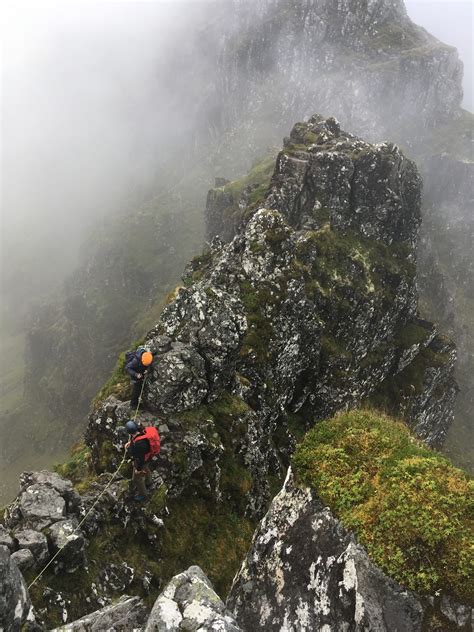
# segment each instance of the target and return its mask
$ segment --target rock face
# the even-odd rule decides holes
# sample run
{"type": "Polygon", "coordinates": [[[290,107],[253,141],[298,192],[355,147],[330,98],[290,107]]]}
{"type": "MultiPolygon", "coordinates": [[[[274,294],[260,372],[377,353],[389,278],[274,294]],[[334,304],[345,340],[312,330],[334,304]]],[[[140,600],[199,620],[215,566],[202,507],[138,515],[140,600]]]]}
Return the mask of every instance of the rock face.
{"type": "Polygon", "coordinates": [[[71,482],[54,473],[45,470],[38,472],[25,472],[21,478],[21,490],[17,498],[7,509],[5,516],[5,522],[10,531],[4,528],[2,532],[2,540],[13,550],[12,557],[23,572],[32,568],[40,570],[61,547],[62,551],[54,566],[55,570],[67,570],[71,572],[85,562],[84,549],[85,541],[81,529],[76,529],[82,508],[82,499],[74,489],[71,482]]]}
{"type": "Polygon", "coordinates": [[[241,632],[241,628],[236,623],[234,618],[230,615],[222,601],[214,591],[209,580],[199,567],[193,566],[186,571],[172,578],[156,601],[150,613],[141,599],[134,597],[122,596],[118,602],[101,609],[59,628],[55,628],[55,632],[101,632],[105,630],[130,630],[141,629],[145,632],[178,632],[182,630],[200,632],[241,632]]]}
{"type": "MultiPolygon", "coordinates": [[[[458,378],[461,388],[455,428],[450,437],[449,451],[463,466],[473,470],[472,392],[471,381],[474,356],[472,282],[473,255],[472,185],[473,173],[472,144],[473,115],[461,109],[463,67],[455,51],[409,21],[403,2],[382,1],[362,4],[354,0],[336,3],[324,0],[298,1],[293,2],[261,0],[245,10],[239,2],[234,26],[225,37],[216,84],[216,97],[221,103],[222,119],[236,126],[256,155],[261,155],[295,119],[314,111],[332,113],[349,129],[375,142],[388,138],[398,143],[418,162],[424,181],[424,237],[421,244],[421,272],[419,279],[425,317],[437,319],[447,334],[454,338],[460,351],[458,378]]],[[[219,196],[221,205],[228,205],[229,191],[219,196]]],[[[230,238],[225,225],[218,232],[225,239],[230,238]]]]}
{"type": "Polygon", "coordinates": [[[16,564],[12,559],[9,549],[6,546],[0,545],[0,629],[10,632],[18,632],[23,629],[29,629],[21,627],[31,623],[30,629],[34,629],[33,623],[35,619],[25,582],[16,564]]]}
{"type": "Polygon", "coordinates": [[[177,632],[181,630],[193,630],[197,632],[240,632],[241,630],[232,616],[228,613],[223,602],[214,591],[208,579],[199,567],[193,566],[186,571],[174,577],[169,583],[156,601],[146,624],[145,632],[177,632]]]}
{"type": "Polygon", "coordinates": [[[464,125],[446,135],[448,140],[437,147],[440,154],[426,157],[421,165],[424,176],[426,214],[421,234],[422,244],[419,270],[421,297],[428,314],[433,314],[443,327],[456,342],[460,351],[456,374],[460,389],[457,406],[456,421],[447,444],[448,453],[461,465],[470,471],[474,472],[474,437],[472,431],[472,412],[474,408],[474,389],[472,383],[474,364],[473,307],[472,276],[474,272],[474,258],[472,254],[472,244],[474,240],[474,218],[472,213],[474,182],[474,162],[472,158],[472,122],[464,112],[464,125]]]}
{"type": "Polygon", "coordinates": [[[113,631],[141,629],[146,620],[147,612],[145,604],[137,597],[133,597],[123,596],[117,603],[109,606],[85,616],[82,618],[59,628],[55,628],[55,632],[103,632],[104,630],[113,631]]]}
{"type": "MultiPolygon", "coordinates": [[[[264,153],[265,148],[278,142],[294,121],[316,110],[336,114],[346,127],[376,142],[390,137],[416,156],[434,156],[435,160],[422,163],[428,192],[438,193],[439,174],[446,173],[443,154],[450,151],[451,183],[461,180],[470,160],[458,160],[456,147],[439,147],[437,141],[440,128],[447,127],[446,136],[456,140],[460,111],[462,67],[455,50],[438,41],[409,21],[402,2],[384,1],[367,3],[349,0],[337,4],[324,0],[286,0],[245,3],[236,1],[214,9],[217,18],[210,21],[204,40],[208,46],[217,31],[219,45],[210,55],[219,62],[215,71],[207,74],[215,78],[215,102],[201,123],[220,149],[206,143],[199,166],[209,168],[202,181],[215,177],[215,165],[228,176],[243,172],[250,161],[264,153]]],[[[179,215],[173,212],[161,219],[159,213],[137,213],[108,250],[91,257],[67,287],[67,299],[38,316],[31,334],[32,363],[28,372],[28,391],[43,399],[61,420],[72,402],[85,414],[90,396],[101,382],[83,370],[84,358],[93,359],[99,375],[106,375],[114,352],[122,348],[140,304],[147,304],[156,291],[157,279],[166,270],[158,291],[165,294],[182,262],[184,226],[168,225],[168,219],[179,215]],[[160,258],[156,256],[157,246],[152,238],[139,267],[130,258],[136,240],[158,233],[164,237],[159,246],[160,258]],[[58,360],[70,346],[73,336],[77,350],[63,375],[44,371],[58,365],[58,360]],[[129,271],[147,270],[137,278],[129,271]],[[117,310],[109,305],[120,296],[117,310]],[[57,331],[68,331],[68,336],[58,336],[57,331]]],[[[215,185],[226,190],[211,192],[209,202],[211,229],[229,241],[235,233],[235,221],[222,222],[222,209],[229,208],[232,194],[221,177],[215,185]]],[[[455,257],[441,255],[447,251],[444,240],[434,240],[429,251],[440,275],[449,267],[448,282],[456,284],[458,264],[465,268],[464,261],[471,248],[456,251],[455,257]]],[[[447,204],[430,236],[452,234],[452,208],[447,204]]],[[[459,346],[468,361],[462,342],[467,338],[472,348],[471,325],[457,318],[455,330],[459,346]]],[[[186,205],[186,217],[198,223],[196,208],[197,190],[194,183],[186,205]]],[[[470,215],[470,195],[464,196],[454,206],[466,220],[470,215]]],[[[179,195],[166,200],[165,206],[182,211],[183,199],[181,187],[179,195]]],[[[464,296],[450,295],[467,315],[473,310],[464,308],[464,296]]],[[[186,356],[190,369],[199,358],[186,356]]],[[[186,137],[186,150],[177,152],[180,162],[190,143],[186,137]]],[[[437,283],[429,297],[436,297],[437,283]]],[[[432,310],[433,317],[438,318],[439,310],[432,310]]]]}
{"type": "MultiPolygon", "coordinates": [[[[355,0],[346,0],[336,6],[328,0],[318,0],[289,2],[285,0],[260,0],[249,6],[240,6],[232,29],[228,29],[220,59],[216,100],[221,101],[224,120],[233,122],[237,119],[245,121],[244,129],[266,129],[262,122],[270,117],[275,130],[281,133],[294,117],[313,111],[332,112],[353,130],[374,140],[389,136],[412,146],[429,129],[453,116],[458,116],[462,97],[462,65],[454,48],[445,45],[410,21],[402,1],[383,0],[379,2],[361,5],[355,0]]],[[[257,143],[263,134],[255,134],[257,143]]]]}
{"type": "Polygon", "coordinates": [[[394,145],[372,146],[340,130],[337,120],[316,117],[295,126],[278,157],[270,187],[261,200],[242,209],[241,224],[232,242],[227,246],[214,242],[202,281],[180,290],[175,301],[164,310],[161,322],[146,339],[151,348],[160,342],[160,334],[174,338],[172,350],[162,355],[144,396],[152,409],[167,411],[194,406],[216,398],[222,386],[236,390],[235,374],[241,375],[250,382],[245,399],[265,399],[261,390],[271,391],[279,408],[297,411],[304,408],[317,417],[330,415],[339,407],[357,404],[391,376],[403,375],[415,361],[425,365],[424,352],[444,359],[436,369],[427,359],[420,393],[415,387],[401,398],[407,415],[429,444],[440,445],[451,418],[455,388],[451,376],[455,355],[452,345],[438,337],[430,324],[419,321],[413,262],[420,219],[420,180],[415,167],[394,145]],[[202,368],[193,374],[174,360],[176,351],[203,359],[202,368]],[[441,400],[437,400],[437,379],[446,385],[441,400]],[[434,410],[440,406],[445,414],[443,422],[434,410]],[[431,430],[426,433],[425,413],[431,420],[431,430]],[[177,384],[180,388],[180,401],[175,396],[177,384]],[[329,347],[340,345],[340,354],[329,347]]]}
{"type": "Polygon", "coordinates": [[[39,566],[45,563],[49,557],[47,538],[40,532],[29,529],[16,531],[14,535],[20,550],[29,550],[32,554],[36,565],[39,566]]]}
{"type": "MultiPolygon", "coordinates": [[[[420,179],[415,165],[392,144],[372,145],[342,130],[336,120],[313,116],[308,122],[296,124],[278,156],[271,181],[256,198],[245,193],[232,242],[224,244],[216,235],[208,252],[192,264],[157,325],[147,334],[144,345],[155,351],[156,361],[145,385],[144,399],[152,415],[165,416],[167,432],[159,473],[173,497],[199,482],[220,500],[220,473],[229,447],[253,478],[247,497],[247,511],[260,517],[270,499],[269,476],[282,476],[294,443],[294,423],[302,430],[344,408],[369,403],[403,416],[419,436],[432,446],[440,446],[452,420],[456,388],[452,373],[457,353],[452,343],[438,334],[434,325],[418,317],[415,265],[417,239],[420,222],[420,179]],[[237,398],[241,406],[234,422],[231,447],[220,433],[208,407],[226,396],[237,398]],[[198,425],[190,426],[185,411],[194,409],[198,425]]],[[[118,466],[122,449],[114,430],[126,421],[130,409],[110,400],[92,414],[87,435],[97,470],[118,466]]]]}
{"type": "Polygon", "coordinates": [[[449,620],[438,612],[440,628],[423,627],[431,609],[431,605],[386,576],[369,559],[365,551],[322,504],[309,488],[298,488],[290,472],[283,488],[276,497],[255,535],[248,555],[234,581],[227,604],[244,630],[266,630],[313,631],[346,630],[382,632],[419,632],[423,629],[445,629],[456,620],[458,629],[464,629],[470,615],[470,608],[460,605],[448,606],[449,600],[443,598],[440,609],[449,614],[449,620]]]}

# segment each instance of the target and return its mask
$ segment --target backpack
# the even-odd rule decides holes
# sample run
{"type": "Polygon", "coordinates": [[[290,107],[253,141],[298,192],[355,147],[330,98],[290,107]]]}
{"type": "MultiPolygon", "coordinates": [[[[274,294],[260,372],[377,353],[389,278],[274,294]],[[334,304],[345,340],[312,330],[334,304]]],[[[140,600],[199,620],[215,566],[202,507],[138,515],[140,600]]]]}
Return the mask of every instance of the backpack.
{"type": "Polygon", "coordinates": [[[143,347],[139,347],[135,350],[125,351],[125,365],[129,363],[130,361],[136,357],[139,361],[140,360],[142,353],[147,350],[143,347]]]}
{"type": "Polygon", "coordinates": [[[152,457],[159,454],[160,450],[160,437],[157,428],[151,426],[144,428],[144,434],[139,436],[132,441],[135,442],[144,439],[148,439],[150,446],[150,450],[145,456],[145,461],[149,461],[152,457]]]}

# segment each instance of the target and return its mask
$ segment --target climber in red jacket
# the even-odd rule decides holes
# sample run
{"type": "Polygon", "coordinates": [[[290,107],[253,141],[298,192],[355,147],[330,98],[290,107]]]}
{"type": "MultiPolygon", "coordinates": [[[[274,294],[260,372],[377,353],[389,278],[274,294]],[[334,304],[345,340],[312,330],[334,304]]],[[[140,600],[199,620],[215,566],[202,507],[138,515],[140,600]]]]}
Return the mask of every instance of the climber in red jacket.
{"type": "Polygon", "coordinates": [[[128,421],[125,426],[127,431],[130,436],[130,441],[126,444],[127,456],[133,459],[133,469],[132,482],[137,492],[133,499],[140,502],[146,499],[146,487],[145,483],[151,483],[151,473],[148,464],[149,460],[160,452],[160,437],[157,429],[152,426],[142,428],[133,421],[128,421]]]}

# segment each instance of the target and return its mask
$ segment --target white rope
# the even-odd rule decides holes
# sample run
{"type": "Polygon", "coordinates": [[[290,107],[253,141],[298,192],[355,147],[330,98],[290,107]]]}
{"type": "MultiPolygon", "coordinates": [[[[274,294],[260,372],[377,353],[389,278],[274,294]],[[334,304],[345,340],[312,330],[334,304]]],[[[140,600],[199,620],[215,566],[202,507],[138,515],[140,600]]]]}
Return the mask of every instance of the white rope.
{"type": "MultiPolygon", "coordinates": [[[[79,529],[91,513],[101,498],[110,486],[114,480],[125,461],[127,455],[125,450],[122,460],[116,470],[113,474],[110,480],[89,509],[85,515],[71,534],[72,535],[79,529]]],[[[69,538],[65,543],[55,554],[44,567],[41,571],[28,586],[28,590],[41,578],[44,573],[67,545],[69,542],[69,538]]],[[[142,397],[143,392],[146,379],[146,375],[145,374],[136,410],[133,419],[134,422],[137,416],[142,397]]]]}

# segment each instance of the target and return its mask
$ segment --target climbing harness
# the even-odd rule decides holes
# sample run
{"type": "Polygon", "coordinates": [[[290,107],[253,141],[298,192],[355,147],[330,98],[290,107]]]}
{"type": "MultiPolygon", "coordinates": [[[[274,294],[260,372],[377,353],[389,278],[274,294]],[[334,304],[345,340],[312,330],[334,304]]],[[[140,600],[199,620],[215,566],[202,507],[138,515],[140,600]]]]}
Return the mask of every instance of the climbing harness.
{"type": "MultiPolygon", "coordinates": [[[[99,495],[85,515],[71,534],[72,535],[79,529],[91,513],[101,498],[110,486],[114,480],[126,459],[126,447],[124,453],[124,454],[119,465],[113,474],[110,480],[99,495]]],[[[28,590],[41,578],[44,573],[67,545],[69,542],[69,538],[65,543],[55,554],[44,567],[41,571],[28,586],[28,590]]],[[[133,421],[136,419],[141,401],[145,383],[147,377],[145,373],[137,407],[134,414],[133,421]]]]}

